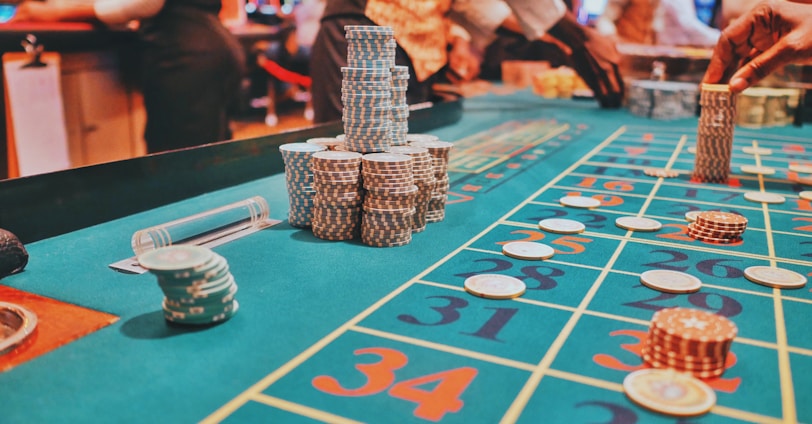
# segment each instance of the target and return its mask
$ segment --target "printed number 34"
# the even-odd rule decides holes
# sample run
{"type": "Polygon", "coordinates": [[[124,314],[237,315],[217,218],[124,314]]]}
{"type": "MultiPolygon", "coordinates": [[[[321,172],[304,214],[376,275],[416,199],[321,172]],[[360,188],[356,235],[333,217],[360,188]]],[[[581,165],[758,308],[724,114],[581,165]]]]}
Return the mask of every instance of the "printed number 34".
{"type": "Polygon", "coordinates": [[[394,371],[404,367],[408,362],[407,356],[398,350],[386,348],[372,347],[353,351],[356,356],[369,354],[378,356],[380,360],[373,363],[356,364],[355,368],[366,376],[366,383],[361,387],[353,389],[343,387],[336,378],[325,375],[315,377],[311,384],[320,391],[334,395],[355,397],[375,395],[389,388],[388,393],[392,397],[418,403],[413,415],[420,418],[433,421],[440,421],[447,412],[459,412],[464,404],[460,397],[477,374],[477,369],[470,367],[463,367],[405,380],[395,383],[396,377],[394,371]],[[419,386],[434,384],[434,390],[425,390],[419,386]]]}

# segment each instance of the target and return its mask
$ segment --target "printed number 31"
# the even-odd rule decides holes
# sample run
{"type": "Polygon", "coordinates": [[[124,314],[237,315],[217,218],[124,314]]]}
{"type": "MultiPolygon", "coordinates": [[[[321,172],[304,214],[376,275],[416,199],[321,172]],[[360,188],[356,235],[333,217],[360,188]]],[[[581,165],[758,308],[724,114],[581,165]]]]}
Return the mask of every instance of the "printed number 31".
{"type": "Polygon", "coordinates": [[[325,375],[315,377],[312,381],[313,386],[320,391],[339,396],[364,396],[375,395],[389,388],[388,393],[392,397],[418,403],[413,415],[423,419],[439,422],[447,412],[459,412],[463,406],[460,396],[477,375],[477,369],[470,367],[457,368],[406,380],[395,383],[395,370],[402,368],[409,362],[407,356],[399,351],[387,348],[366,348],[354,351],[355,356],[367,354],[377,355],[381,360],[373,363],[356,364],[355,368],[365,376],[367,381],[362,387],[351,389],[343,387],[336,378],[325,375]],[[419,386],[435,383],[433,390],[424,390],[419,386]]]}

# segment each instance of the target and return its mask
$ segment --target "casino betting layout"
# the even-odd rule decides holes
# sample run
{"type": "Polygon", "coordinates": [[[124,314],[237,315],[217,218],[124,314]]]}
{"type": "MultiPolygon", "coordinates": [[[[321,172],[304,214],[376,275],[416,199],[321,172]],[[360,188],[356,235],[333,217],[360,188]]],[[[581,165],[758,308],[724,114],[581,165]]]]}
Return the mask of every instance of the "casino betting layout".
{"type": "MultiPolygon", "coordinates": [[[[379,122],[364,130],[357,119],[279,135],[210,146],[0,184],[3,202],[16,199],[19,210],[0,212],[0,227],[20,233],[29,257],[24,270],[0,279],[0,304],[5,346],[0,357],[4,422],[169,422],[630,423],[779,423],[812,422],[812,405],[805,396],[812,384],[812,335],[806,326],[812,306],[812,287],[806,283],[812,267],[812,140],[807,127],[732,128],[724,113],[657,122],[622,110],[603,110],[591,102],[542,98],[527,91],[500,91],[437,105],[402,117],[390,140],[364,135],[387,129],[379,122]],[[174,241],[186,232],[204,236],[223,229],[218,217],[259,217],[268,224],[221,242],[167,243],[151,248],[131,243],[136,232],[174,241]],[[44,183],[61,180],[59,201],[31,200],[44,183]],[[74,182],[100,174],[115,175],[101,189],[74,182]],[[110,267],[123,260],[143,269],[120,273],[110,267]],[[23,224],[43,214],[55,221],[39,227],[23,224]],[[235,174],[255,168],[260,172],[239,180],[235,174]],[[85,222],[69,215],[87,209],[85,222]],[[96,219],[107,208],[114,217],[96,219]]],[[[724,89],[714,86],[699,91],[720,110],[727,108],[724,89]]],[[[357,114],[387,115],[354,92],[357,114]]]]}

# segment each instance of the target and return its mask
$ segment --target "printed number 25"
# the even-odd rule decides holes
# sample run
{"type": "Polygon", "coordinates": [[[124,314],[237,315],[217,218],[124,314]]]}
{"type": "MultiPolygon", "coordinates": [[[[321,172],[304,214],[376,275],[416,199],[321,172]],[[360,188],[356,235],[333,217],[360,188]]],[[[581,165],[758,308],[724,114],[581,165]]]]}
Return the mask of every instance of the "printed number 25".
{"type": "Polygon", "coordinates": [[[394,371],[404,367],[408,362],[407,356],[399,350],[377,347],[354,350],[355,356],[368,354],[376,355],[381,359],[373,363],[356,364],[356,369],[366,376],[366,384],[356,389],[349,389],[342,386],[335,377],[324,375],[315,377],[312,381],[313,386],[320,391],[339,396],[364,396],[375,395],[389,388],[388,393],[392,397],[418,403],[413,415],[423,419],[439,422],[447,412],[460,412],[464,403],[459,398],[476,376],[477,370],[471,367],[462,367],[397,382],[394,371]],[[424,385],[433,385],[434,389],[429,391],[419,388],[424,385]]]}

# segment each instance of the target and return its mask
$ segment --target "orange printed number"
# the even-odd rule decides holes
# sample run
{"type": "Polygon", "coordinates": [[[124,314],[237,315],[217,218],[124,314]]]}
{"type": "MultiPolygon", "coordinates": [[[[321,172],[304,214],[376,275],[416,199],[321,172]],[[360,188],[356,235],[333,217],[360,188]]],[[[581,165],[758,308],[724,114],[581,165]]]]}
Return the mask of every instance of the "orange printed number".
{"type": "Polygon", "coordinates": [[[692,242],[696,240],[687,235],[688,226],[683,224],[675,224],[664,224],[663,227],[671,227],[679,229],[673,232],[657,234],[656,237],[661,238],[671,239],[681,241],[692,242]]]}
{"type": "Polygon", "coordinates": [[[578,254],[584,252],[585,248],[584,244],[593,242],[593,240],[588,238],[572,236],[562,236],[555,240],[550,243],[559,246],[563,246],[568,248],[571,250],[567,251],[561,250],[556,248],[555,251],[560,254],[578,254]]]}
{"type": "Polygon", "coordinates": [[[420,418],[433,421],[440,421],[447,412],[459,412],[464,403],[459,398],[477,374],[477,369],[469,367],[463,367],[411,379],[400,382],[391,387],[389,394],[393,397],[413,402],[419,404],[414,411],[414,415],[420,418]],[[437,382],[433,390],[423,390],[419,386],[437,382]]]}
{"type": "Polygon", "coordinates": [[[516,235],[520,234],[525,236],[524,238],[506,241],[496,242],[500,245],[504,245],[516,241],[536,242],[545,238],[545,233],[539,231],[531,230],[515,230],[510,233],[512,235],[516,235]]]}
{"type": "MultiPolygon", "coordinates": [[[[808,232],[812,231],[812,225],[802,225],[804,226],[799,226],[794,228],[795,231],[803,231],[808,232]]],[[[795,221],[812,222],[812,218],[806,217],[795,217],[791,220],[795,221]]]]}
{"type": "Polygon", "coordinates": [[[387,348],[366,348],[354,351],[355,356],[367,354],[377,355],[381,360],[373,363],[359,364],[354,366],[368,379],[363,386],[353,389],[344,388],[334,377],[323,375],[313,378],[312,384],[316,389],[333,395],[358,397],[378,394],[389,388],[388,394],[392,397],[413,402],[418,405],[413,414],[420,418],[433,421],[440,421],[446,413],[460,411],[464,404],[460,397],[477,375],[477,369],[470,367],[462,367],[410,379],[395,383],[394,371],[404,367],[408,362],[407,356],[399,351],[387,348]],[[426,390],[419,387],[434,383],[433,390],[426,390]]]}
{"type": "Polygon", "coordinates": [[[364,396],[376,394],[381,392],[391,385],[395,381],[395,376],[393,371],[401,368],[407,364],[408,360],[405,354],[394,349],[380,348],[368,348],[364,349],[359,349],[354,352],[355,356],[367,354],[372,354],[377,355],[381,358],[378,362],[367,364],[358,364],[354,367],[366,376],[367,380],[366,384],[356,389],[348,389],[343,387],[335,378],[328,376],[317,376],[312,381],[313,386],[321,391],[335,395],[344,396],[364,396]]]}

